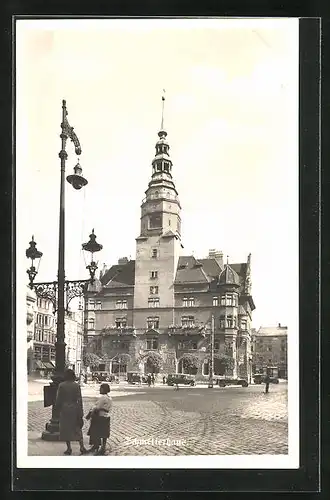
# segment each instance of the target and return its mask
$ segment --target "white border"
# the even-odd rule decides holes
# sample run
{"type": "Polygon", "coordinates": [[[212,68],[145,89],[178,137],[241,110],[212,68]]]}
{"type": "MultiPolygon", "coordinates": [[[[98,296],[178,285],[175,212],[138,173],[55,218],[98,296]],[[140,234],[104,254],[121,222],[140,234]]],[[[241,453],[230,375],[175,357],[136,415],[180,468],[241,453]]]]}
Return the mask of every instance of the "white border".
{"type": "MultiPolygon", "coordinates": [[[[299,354],[298,316],[299,306],[298,285],[296,297],[292,299],[292,306],[297,312],[296,325],[292,325],[288,337],[288,367],[289,451],[288,455],[255,455],[233,456],[229,455],[219,456],[215,455],[207,456],[120,456],[92,457],[28,456],[27,407],[26,340],[26,258],[16,250],[17,265],[16,308],[17,306],[16,356],[17,374],[16,394],[17,412],[17,468],[24,468],[146,468],[174,468],[197,469],[211,468],[234,469],[240,468],[253,469],[294,469],[299,467],[299,354]]],[[[109,29],[109,21],[112,29],[131,29],[132,23],[142,28],[158,29],[170,23],[175,27],[210,29],[219,27],[220,22],[223,26],[227,19],[198,19],[115,19],[79,19],[79,26],[77,20],[16,20],[22,29],[46,29],[59,28],[59,21],[63,24],[60,29],[81,30],[94,27],[97,22],[97,29],[109,29]]],[[[247,27],[256,29],[275,26],[279,22],[291,22],[298,35],[298,19],[269,18],[271,19],[236,18],[235,28],[247,27]],[[255,21],[251,27],[251,20],[255,21]]],[[[16,163],[25,162],[19,151],[23,148],[16,148],[16,163]]],[[[16,235],[16,249],[22,249],[19,230],[16,235]]],[[[17,221],[25,208],[18,205],[17,221]]],[[[298,201],[298,181],[293,196],[298,201]]],[[[299,227],[297,219],[296,235],[297,241],[299,237],[299,227]]],[[[298,100],[299,96],[297,91],[296,109],[298,110],[298,100]]],[[[298,87],[298,71],[297,80],[292,83],[298,87]]],[[[297,284],[299,273],[297,260],[297,284]]],[[[296,165],[297,181],[299,169],[296,165]]],[[[24,128],[24,123],[16,125],[24,128]]],[[[297,134],[298,130],[298,112],[297,114],[297,134]]],[[[232,23],[229,29],[234,29],[232,23]]],[[[16,179],[17,184],[21,181],[16,179]]]]}

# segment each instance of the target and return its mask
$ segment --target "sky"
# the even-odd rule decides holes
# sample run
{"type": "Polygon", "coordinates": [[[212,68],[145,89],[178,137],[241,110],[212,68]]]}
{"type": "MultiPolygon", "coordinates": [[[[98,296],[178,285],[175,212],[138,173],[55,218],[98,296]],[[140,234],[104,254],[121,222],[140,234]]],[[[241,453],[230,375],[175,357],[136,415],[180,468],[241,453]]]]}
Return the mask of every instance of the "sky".
{"type": "MultiPolygon", "coordinates": [[[[211,248],[222,250],[231,262],[244,262],[251,252],[252,276],[252,292],[256,308],[253,314],[253,327],[281,324],[297,330],[298,304],[298,19],[278,19],[112,20],[18,20],[16,26],[16,115],[17,279],[22,284],[27,283],[25,251],[33,234],[43,255],[37,281],[53,281],[57,277],[59,200],[62,98],[67,100],[69,124],[74,127],[82,147],[80,162],[89,185],[77,192],[66,182],[66,279],[83,279],[88,277],[81,246],[88,238],[93,227],[103,249],[98,256],[99,266],[116,264],[119,257],[135,257],[135,238],[139,235],[140,206],[151,175],[151,165],[161,121],[161,95],[165,88],[164,126],[167,132],[173,166],[173,177],[182,206],[182,254],[203,258],[211,248]]],[[[68,142],[66,175],[71,174],[77,161],[72,142],[68,142]]]]}

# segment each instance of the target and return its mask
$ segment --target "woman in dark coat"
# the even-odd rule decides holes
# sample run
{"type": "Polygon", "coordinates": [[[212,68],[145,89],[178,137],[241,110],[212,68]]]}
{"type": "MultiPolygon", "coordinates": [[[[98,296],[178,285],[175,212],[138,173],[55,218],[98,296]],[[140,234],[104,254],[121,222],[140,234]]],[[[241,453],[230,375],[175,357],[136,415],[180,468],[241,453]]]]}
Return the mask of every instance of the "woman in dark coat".
{"type": "Polygon", "coordinates": [[[76,378],[74,372],[69,369],[64,372],[64,381],[59,384],[56,401],[56,407],[59,412],[60,441],[66,441],[67,448],[64,454],[67,455],[72,455],[71,441],[79,441],[81,454],[85,454],[87,451],[84,446],[82,433],[83,421],[83,409],[81,391],[79,384],[75,382],[76,378]]]}

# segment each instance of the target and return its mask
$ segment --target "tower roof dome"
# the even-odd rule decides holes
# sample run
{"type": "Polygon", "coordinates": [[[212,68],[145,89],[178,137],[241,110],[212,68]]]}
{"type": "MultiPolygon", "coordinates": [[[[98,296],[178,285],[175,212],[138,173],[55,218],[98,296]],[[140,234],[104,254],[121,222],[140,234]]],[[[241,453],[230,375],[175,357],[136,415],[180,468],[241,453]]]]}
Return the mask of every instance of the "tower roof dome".
{"type": "Polygon", "coordinates": [[[240,286],[239,276],[229,264],[226,264],[223,271],[220,273],[219,278],[219,282],[218,280],[219,285],[223,285],[228,284],[240,286]]]}

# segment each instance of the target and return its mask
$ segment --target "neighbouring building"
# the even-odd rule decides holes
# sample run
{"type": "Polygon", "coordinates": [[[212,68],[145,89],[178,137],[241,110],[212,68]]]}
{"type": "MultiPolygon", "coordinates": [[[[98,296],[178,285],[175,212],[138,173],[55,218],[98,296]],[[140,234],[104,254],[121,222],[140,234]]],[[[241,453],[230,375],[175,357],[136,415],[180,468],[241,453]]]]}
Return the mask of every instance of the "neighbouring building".
{"type": "Polygon", "coordinates": [[[36,304],[37,298],[35,292],[27,285],[26,302],[27,312],[26,316],[27,334],[27,372],[29,376],[33,368],[33,350],[34,334],[35,320],[36,304]]]}
{"type": "Polygon", "coordinates": [[[269,372],[274,376],[286,379],[287,375],[287,327],[283,326],[279,323],[277,326],[271,327],[260,327],[259,330],[253,332],[252,337],[252,343],[251,347],[252,351],[253,369],[254,372],[264,373],[269,372]]]}
{"type": "MultiPolygon", "coordinates": [[[[33,328],[30,332],[33,338],[31,341],[33,345],[28,363],[28,370],[38,373],[41,377],[50,375],[53,371],[55,367],[55,352],[56,330],[56,316],[53,311],[53,305],[52,301],[46,298],[37,297],[36,304],[35,318],[33,328]]],[[[83,331],[81,313],[77,313],[68,311],[65,318],[66,365],[75,370],[77,375],[80,374],[82,359],[82,347],[83,331]]]]}
{"type": "Polygon", "coordinates": [[[162,129],[158,134],[150,181],[141,205],[141,215],[140,232],[136,239],[136,259],[121,258],[116,265],[103,269],[98,280],[90,287],[86,296],[86,350],[102,356],[104,360],[102,368],[113,372],[126,371],[157,372],[161,373],[186,372],[195,373],[198,379],[208,378],[209,369],[211,320],[213,315],[215,328],[215,374],[221,375],[242,376],[251,380],[252,367],[251,348],[251,330],[252,312],[255,308],[251,290],[251,254],[245,262],[235,263],[224,262],[222,252],[210,249],[208,256],[199,259],[182,253],[181,230],[181,206],[177,190],[173,181],[172,162],[170,158],[166,132],[162,129]]]}
{"type": "Polygon", "coordinates": [[[65,331],[66,353],[66,361],[67,367],[75,371],[76,375],[79,376],[81,371],[82,357],[83,334],[82,323],[82,316],[80,312],[73,312],[69,311],[66,316],[65,321],[65,331]]]}

